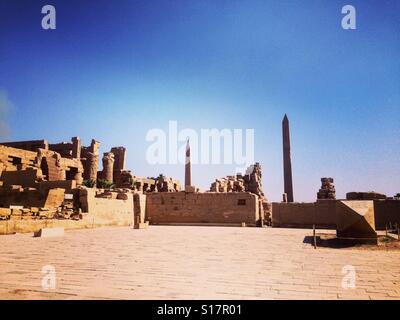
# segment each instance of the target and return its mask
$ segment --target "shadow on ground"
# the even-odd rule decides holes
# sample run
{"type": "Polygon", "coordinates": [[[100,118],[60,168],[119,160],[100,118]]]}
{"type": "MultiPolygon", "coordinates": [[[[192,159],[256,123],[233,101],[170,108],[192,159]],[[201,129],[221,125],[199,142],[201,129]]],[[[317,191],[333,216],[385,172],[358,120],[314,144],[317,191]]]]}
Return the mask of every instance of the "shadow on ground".
{"type": "MultiPolygon", "coordinates": [[[[316,243],[317,247],[338,249],[345,248],[351,248],[353,247],[367,249],[400,249],[400,241],[390,236],[378,236],[378,244],[373,244],[366,242],[363,243],[358,240],[346,239],[341,239],[331,234],[330,235],[320,235],[316,236],[316,243]]],[[[314,240],[313,236],[305,236],[303,243],[309,244],[314,247],[314,240]]]]}
{"type": "MultiPolygon", "coordinates": [[[[326,237],[321,238],[321,236],[316,236],[316,243],[317,247],[336,248],[336,249],[353,247],[358,246],[360,246],[360,244],[354,241],[349,240],[345,240],[339,239],[335,237],[330,238],[326,237]]],[[[303,243],[307,244],[314,245],[314,240],[313,236],[305,236],[303,243]]]]}

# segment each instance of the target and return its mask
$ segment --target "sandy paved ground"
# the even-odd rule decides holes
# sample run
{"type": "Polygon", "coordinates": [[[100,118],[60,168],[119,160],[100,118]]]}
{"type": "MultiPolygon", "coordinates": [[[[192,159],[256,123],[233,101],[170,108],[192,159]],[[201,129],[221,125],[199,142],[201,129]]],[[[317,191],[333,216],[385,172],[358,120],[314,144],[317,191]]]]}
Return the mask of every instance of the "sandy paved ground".
{"type": "Polygon", "coordinates": [[[136,230],[125,227],[85,230],[67,231],[64,237],[54,238],[33,238],[31,234],[0,236],[0,299],[195,299],[400,299],[400,251],[368,250],[357,248],[334,249],[330,248],[315,248],[303,242],[305,236],[311,235],[311,230],[291,229],[216,227],[152,226],[148,229],[136,230]],[[356,289],[342,289],[342,268],[346,265],[353,265],[356,271],[356,289]],[[47,289],[42,288],[42,268],[47,265],[54,266],[56,273],[56,289],[47,289]]]}

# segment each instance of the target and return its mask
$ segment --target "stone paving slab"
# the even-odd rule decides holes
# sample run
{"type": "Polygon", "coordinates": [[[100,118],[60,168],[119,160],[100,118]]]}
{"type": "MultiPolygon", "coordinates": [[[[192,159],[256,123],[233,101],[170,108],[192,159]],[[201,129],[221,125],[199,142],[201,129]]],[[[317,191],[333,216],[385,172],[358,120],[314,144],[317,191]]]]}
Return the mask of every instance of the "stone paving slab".
{"type": "Polygon", "coordinates": [[[303,242],[305,237],[312,235],[312,230],[300,229],[173,226],[151,226],[147,229],[132,229],[128,227],[121,227],[66,231],[65,236],[57,238],[33,238],[31,234],[21,234],[0,236],[0,299],[314,299],[400,299],[400,250],[370,250],[359,248],[314,248],[309,244],[303,242]],[[355,268],[355,288],[342,289],[343,269],[348,264],[355,268]],[[41,272],[44,266],[54,267],[56,279],[55,288],[43,287],[41,282],[47,274],[41,272]]]}

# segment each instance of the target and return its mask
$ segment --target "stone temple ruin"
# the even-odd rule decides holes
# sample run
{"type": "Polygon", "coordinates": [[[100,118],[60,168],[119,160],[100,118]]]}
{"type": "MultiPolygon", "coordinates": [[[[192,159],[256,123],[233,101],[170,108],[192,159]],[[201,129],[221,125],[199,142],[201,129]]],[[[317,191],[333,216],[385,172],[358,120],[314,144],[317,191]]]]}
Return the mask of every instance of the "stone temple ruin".
{"type": "Polygon", "coordinates": [[[155,224],[204,224],[261,226],[267,221],[270,207],[262,189],[261,165],[257,163],[249,168],[245,174],[219,179],[214,183],[210,191],[202,192],[191,184],[190,146],[187,141],[187,162],[185,166],[185,190],[181,192],[181,183],[175,179],[161,175],[155,178],[137,176],[125,168],[127,150],[123,147],[113,147],[100,158],[100,142],[93,139],[89,146],[83,146],[79,137],[73,137],[70,142],[52,144],[45,140],[0,143],[0,233],[35,232],[44,227],[88,228],[106,225],[133,225],[138,228],[146,227],[148,222],[155,224]]]}
{"type": "Polygon", "coordinates": [[[45,225],[51,225],[50,221],[59,220],[55,225],[60,225],[62,220],[76,220],[81,222],[76,227],[86,227],[85,222],[92,215],[97,214],[97,221],[99,225],[128,224],[132,221],[134,194],[157,192],[176,192],[180,190],[180,185],[177,180],[162,176],[155,178],[146,178],[133,175],[131,171],[125,170],[126,149],[122,147],[113,147],[110,151],[103,154],[102,161],[103,169],[99,172],[100,153],[99,155],[100,143],[93,139],[89,146],[82,146],[79,137],[73,137],[69,143],[50,144],[47,140],[0,143],[0,220],[7,223],[0,224],[0,233],[32,231],[45,224],[38,222],[46,220],[45,225]]]}
{"type": "Polygon", "coordinates": [[[400,195],[390,198],[375,192],[349,192],[345,199],[337,199],[333,178],[323,177],[316,201],[308,203],[294,202],[290,147],[289,122],[286,114],[283,123],[283,145],[284,189],[282,202],[268,202],[263,189],[261,164],[257,162],[248,168],[244,174],[238,174],[216,179],[207,192],[200,192],[192,183],[189,140],[186,147],[185,180],[183,188],[178,180],[162,175],[155,177],[141,177],[126,169],[126,149],[120,146],[103,153],[100,159],[100,142],[93,139],[89,146],[83,146],[79,137],[73,137],[71,141],[52,144],[45,140],[0,143],[0,234],[20,232],[36,232],[43,228],[55,227],[74,228],[92,228],[100,226],[116,226],[131,225],[137,228],[146,228],[149,224],[258,226],[309,228],[315,227],[336,229],[338,237],[374,240],[377,236],[376,230],[384,230],[389,225],[400,225],[400,195]]]}

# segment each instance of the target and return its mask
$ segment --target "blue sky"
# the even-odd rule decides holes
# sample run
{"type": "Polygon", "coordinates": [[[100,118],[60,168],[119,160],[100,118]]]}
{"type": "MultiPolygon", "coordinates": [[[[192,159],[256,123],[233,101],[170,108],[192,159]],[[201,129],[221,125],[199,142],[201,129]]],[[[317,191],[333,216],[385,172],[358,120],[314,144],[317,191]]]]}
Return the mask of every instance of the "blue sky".
{"type": "MultiPolygon", "coordinates": [[[[255,129],[255,159],[262,164],[264,189],[269,200],[280,200],[283,190],[281,121],[284,114],[288,114],[291,126],[293,175],[295,200],[308,201],[315,199],[322,176],[333,176],[339,198],[349,191],[377,191],[392,195],[400,190],[400,31],[400,1],[188,1],[49,1],[0,0],[0,140],[47,139],[52,142],[66,141],[78,134],[87,145],[92,137],[102,142],[102,153],[112,146],[126,146],[128,150],[127,167],[140,176],[154,176],[161,172],[183,181],[184,171],[181,165],[148,165],[145,156],[149,144],[144,137],[151,128],[168,129],[168,120],[177,120],[179,128],[255,129]],[[46,4],[55,5],[57,12],[57,30],[44,31],[41,27],[41,7],[46,4]],[[341,29],[341,8],[346,4],[352,4],[357,10],[357,30],[341,29]]],[[[193,169],[193,182],[205,190],[215,178],[233,173],[236,165],[195,165],[193,169]]]]}

